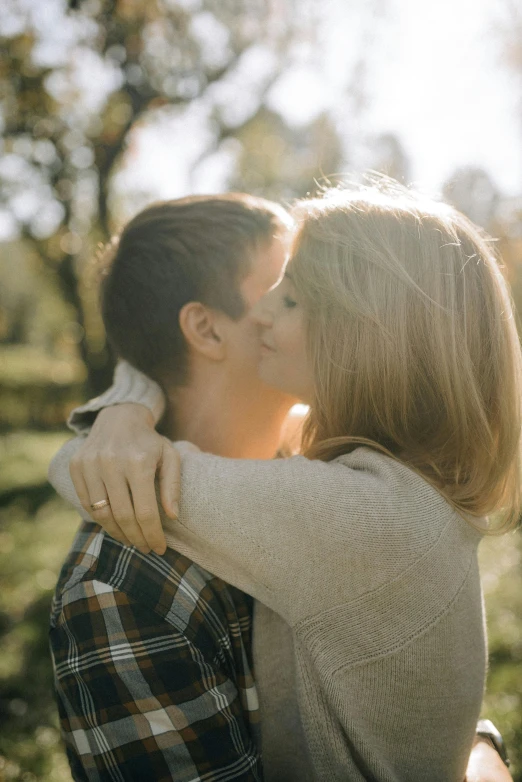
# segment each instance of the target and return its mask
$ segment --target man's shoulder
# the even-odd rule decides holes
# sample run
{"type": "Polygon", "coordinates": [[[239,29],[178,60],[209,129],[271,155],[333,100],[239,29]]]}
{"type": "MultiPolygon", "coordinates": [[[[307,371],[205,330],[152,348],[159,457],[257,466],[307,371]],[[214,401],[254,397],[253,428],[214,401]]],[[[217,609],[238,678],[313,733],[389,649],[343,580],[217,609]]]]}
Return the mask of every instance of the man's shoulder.
{"type": "Polygon", "coordinates": [[[97,524],[83,521],[65,560],[56,587],[50,624],[56,624],[64,604],[73,601],[87,599],[86,585],[94,581],[101,582],[139,602],[192,640],[199,636],[203,629],[219,638],[232,624],[243,625],[250,621],[250,607],[249,598],[199,566],[188,558],[169,548],[163,557],[155,554],[144,555],[136,549],[124,546],[106,535],[97,524]]]}

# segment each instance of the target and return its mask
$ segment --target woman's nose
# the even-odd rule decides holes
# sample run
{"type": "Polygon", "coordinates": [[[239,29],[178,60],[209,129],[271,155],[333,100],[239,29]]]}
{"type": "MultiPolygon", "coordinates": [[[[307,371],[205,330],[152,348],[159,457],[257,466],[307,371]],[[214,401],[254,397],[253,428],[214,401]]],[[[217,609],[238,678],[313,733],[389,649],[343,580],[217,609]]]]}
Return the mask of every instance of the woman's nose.
{"type": "Polygon", "coordinates": [[[262,296],[259,300],[252,308],[250,311],[250,316],[254,322],[264,327],[268,327],[272,325],[273,319],[272,296],[272,291],[262,296]]]}

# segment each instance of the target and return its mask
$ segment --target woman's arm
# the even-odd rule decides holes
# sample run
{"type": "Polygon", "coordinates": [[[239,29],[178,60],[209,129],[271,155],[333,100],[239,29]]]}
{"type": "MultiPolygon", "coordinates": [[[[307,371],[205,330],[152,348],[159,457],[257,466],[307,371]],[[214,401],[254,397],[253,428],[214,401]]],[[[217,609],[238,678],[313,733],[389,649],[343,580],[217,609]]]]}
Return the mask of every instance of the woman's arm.
{"type": "MultiPolygon", "coordinates": [[[[226,459],[194,452],[189,444],[178,444],[183,456],[180,521],[175,522],[163,515],[163,523],[169,544],[219,576],[280,612],[287,613],[283,605],[289,593],[309,583],[312,560],[325,546],[323,530],[324,502],[319,497],[329,486],[336,495],[333,484],[341,482],[349,471],[340,465],[327,465],[297,457],[286,460],[263,461],[226,459]]],[[[73,503],[83,516],[92,518],[112,534],[111,523],[107,519],[109,508],[94,513],[89,506],[105,496],[111,497],[111,509],[115,514],[120,500],[110,493],[111,485],[97,484],[88,476],[77,494],[68,468],[86,441],[81,436],[67,443],[52,461],[49,472],[50,481],[64,498],[73,503]]],[[[116,535],[124,543],[141,544],[128,521],[122,524],[125,536],[116,535]]],[[[169,489],[176,495],[179,470],[171,465],[169,489]]],[[[150,482],[153,486],[153,475],[144,476],[141,464],[141,483],[150,482]]],[[[169,447],[170,452],[179,463],[179,452],[169,447]]]]}
{"type": "MultiPolygon", "coordinates": [[[[251,594],[292,622],[323,608],[352,599],[391,580],[426,552],[440,533],[440,518],[447,519],[448,509],[443,499],[416,475],[394,461],[363,448],[340,462],[324,463],[299,457],[277,460],[234,460],[191,451],[178,443],[181,453],[181,498],[179,522],[163,518],[168,544],[226,581],[251,594]],[[383,556],[383,539],[393,556],[383,556]]],[[[67,466],[69,459],[82,444],[68,444],[51,465],[50,480],[67,499],[74,500],[76,496],[67,466]]],[[[176,494],[179,481],[173,451],[168,450],[170,483],[167,489],[176,494]]],[[[104,497],[79,487],[79,494],[85,508],[104,497]]],[[[113,510],[119,501],[111,495],[111,486],[105,485],[113,510]]],[[[97,522],[108,528],[101,516],[106,510],[92,514],[97,522]]],[[[123,530],[132,544],[137,543],[126,525],[123,530]]]]}

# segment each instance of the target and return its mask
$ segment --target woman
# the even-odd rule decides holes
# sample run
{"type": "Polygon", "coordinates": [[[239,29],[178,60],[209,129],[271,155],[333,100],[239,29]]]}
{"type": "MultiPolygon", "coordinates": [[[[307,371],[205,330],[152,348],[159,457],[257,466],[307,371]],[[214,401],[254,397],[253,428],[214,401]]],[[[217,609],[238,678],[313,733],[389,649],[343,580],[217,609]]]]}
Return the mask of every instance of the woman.
{"type": "MultiPolygon", "coordinates": [[[[181,443],[181,503],[178,523],[165,519],[167,542],[225,580],[246,591],[275,612],[256,626],[256,674],[265,723],[270,724],[270,755],[264,758],[267,778],[277,780],[277,759],[291,740],[295,752],[306,754],[317,780],[463,780],[482,698],[486,658],[477,552],[478,541],[489,528],[484,516],[502,511],[504,530],[512,527],[519,513],[521,355],[507,290],[489,246],[467,219],[448,207],[389,186],[350,193],[336,191],[297,207],[300,226],[285,279],[255,309],[262,332],[261,378],[310,404],[301,456],[270,462],[230,460],[195,452],[181,443]],[[290,669],[294,671],[293,687],[284,687],[290,669]]],[[[164,505],[176,500],[164,475],[164,505]]],[[[74,499],[72,487],[61,484],[62,493],[74,499]]],[[[82,496],[87,507],[101,498],[82,496]]]]}

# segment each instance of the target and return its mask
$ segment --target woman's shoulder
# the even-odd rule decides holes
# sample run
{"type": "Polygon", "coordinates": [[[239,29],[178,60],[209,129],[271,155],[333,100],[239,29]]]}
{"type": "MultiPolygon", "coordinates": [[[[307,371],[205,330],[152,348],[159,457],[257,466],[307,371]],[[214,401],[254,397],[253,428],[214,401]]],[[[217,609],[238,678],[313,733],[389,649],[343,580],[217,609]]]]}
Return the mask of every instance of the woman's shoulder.
{"type": "Polygon", "coordinates": [[[390,495],[407,502],[421,501],[423,504],[431,502],[437,505],[441,509],[447,507],[448,512],[452,512],[452,507],[440,492],[422,475],[403,461],[369,446],[362,445],[350,452],[339,456],[330,463],[348,468],[353,473],[360,474],[361,480],[365,480],[380,488],[383,495],[390,495]]]}
{"type": "MultiPolygon", "coordinates": [[[[338,605],[364,599],[380,601],[388,589],[397,591],[406,602],[425,589],[432,604],[429,594],[439,577],[433,574],[446,573],[451,595],[458,589],[475,558],[480,535],[455,510],[440,493],[417,473],[401,462],[367,447],[360,447],[322,466],[323,483],[329,490],[322,493],[321,506],[316,508],[316,519],[321,514],[317,535],[307,538],[313,542],[315,559],[322,557],[328,562],[327,575],[328,597],[338,605]],[[430,574],[426,580],[422,574],[430,574]]],[[[309,505],[315,506],[315,501],[309,498],[309,505]]]]}
{"type": "Polygon", "coordinates": [[[463,539],[476,544],[476,538],[480,536],[469,521],[459,514],[443,495],[421,475],[403,462],[369,447],[361,446],[349,453],[338,457],[330,464],[338,466],[338,475],[342,475],[339,467],[347,468],[352,476],[356,474],[360,478],[354,482],[366,487],[364,494],[367,501],[359,503],[361,511],[360,522],[366,525],[377,538],[385,542],[395,539],[402,541],[408,538],[410,546],[425,550],[440,540],[445,530],[451,527],[459,529],[463,539]]]}
{"type": "Polygon", "coordinates": [[[361,445],[350,452],[337,457],[328,464],[342,466],[349,469],[352,475],[359,475],[360,479],[381,487],[382,493],[387,495],[391,490],[395,496],[399,496],[403,499],[412,499],[422,496],[423,500],[429,498],[433,500],[444,502],[449,507],[448,503],[436,489],[418,472],[401,460],[369,446],[361,445]]]}

